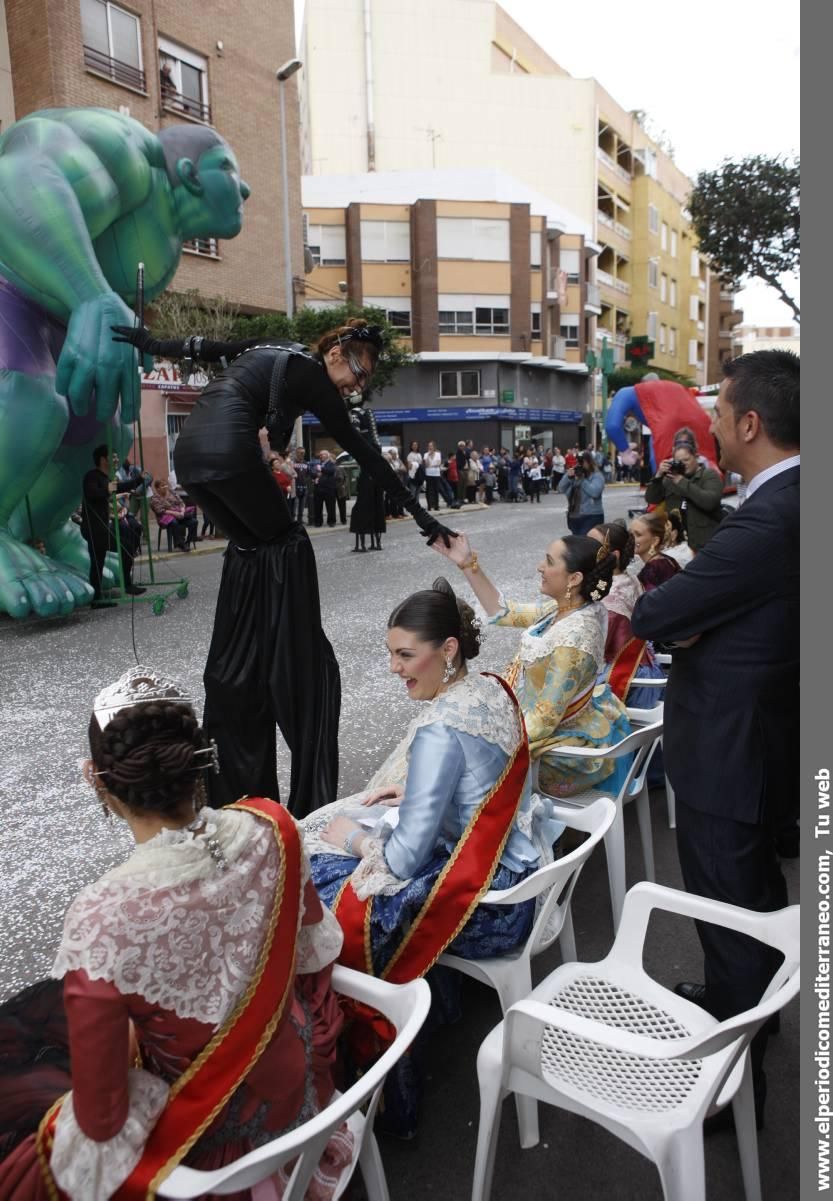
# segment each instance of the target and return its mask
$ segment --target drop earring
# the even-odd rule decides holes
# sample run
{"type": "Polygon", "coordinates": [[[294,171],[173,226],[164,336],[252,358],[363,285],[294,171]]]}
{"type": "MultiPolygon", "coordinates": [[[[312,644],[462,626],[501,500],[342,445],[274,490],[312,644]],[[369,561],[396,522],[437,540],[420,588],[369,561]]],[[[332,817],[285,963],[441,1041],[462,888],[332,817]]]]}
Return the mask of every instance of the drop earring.
{"type": "Polygon", "coordinates": [[[567,589],[564,600],[565,600],[565,607],[569,607],[571,604],[572,590],[572,586],[570,582],[568,582],[567,589]]]}
{"type": "Polygon", "coordinates": [[[453,659],[449,656],[446,660],[446,664],[442,682],[445,684],[449,683],[455,674],[455,670],[453,664],[453,659]]]}

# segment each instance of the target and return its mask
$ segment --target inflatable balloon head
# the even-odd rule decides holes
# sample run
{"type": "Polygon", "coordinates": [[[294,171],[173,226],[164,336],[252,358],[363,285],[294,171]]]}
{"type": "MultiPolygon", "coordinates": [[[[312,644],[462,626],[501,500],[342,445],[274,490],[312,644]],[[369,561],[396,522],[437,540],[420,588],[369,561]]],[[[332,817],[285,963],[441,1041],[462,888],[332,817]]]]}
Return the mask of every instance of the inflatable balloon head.
{"type": "Polygon", "coordinates": [[[716,460],[714,441],[711,435],[709,418],[693,395],[682,385],[673,381],[660,379],[650,372],[636,386],[621,388],[615,393],[606,417],[606,431],[609,438],[619,450],[627,450],[628,440],[624,422],[632,415],[652,431],[650,458],[652,470],[656,471],[658,463],[667,458],[673,458],[674,437],[684,430],[689,443],[693,443],[693,453],[702,454],[712,466],[716,460]]]}

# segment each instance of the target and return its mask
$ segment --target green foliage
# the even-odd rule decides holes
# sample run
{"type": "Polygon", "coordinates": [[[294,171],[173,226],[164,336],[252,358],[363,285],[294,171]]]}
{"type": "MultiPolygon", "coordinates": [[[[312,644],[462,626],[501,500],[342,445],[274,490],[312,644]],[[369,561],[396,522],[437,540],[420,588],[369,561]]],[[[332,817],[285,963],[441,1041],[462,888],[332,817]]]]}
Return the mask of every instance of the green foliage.
{"type": "Polygon", "coordinates": [[[620,367],[608,376],[608,385],[611,395],[617,390],[626,387],[636,386],[648,372],[653,372],[662,379],[668,379],[681,384],[685,387],[695,386],[695,381],[677,373],[653,366],[645,367],[620,367]]]}
{"type": "Polygon", "coordinates": [[[698,176],[688,204],[701,252],[709,257],[723,276],[737,281],[757,277],[773,287],[800,321],[799,306],[782,285],[782,277],[798,269],[800,252],[800,159],[756,155],[734,162],[726,159],[715,171],[703,171],[698,176]]]}
{"type": "Polygon", "coordinates": [[[197,332],[212,340],[243,340],[257,337],[296,341],[312,347],[322,335],[353,317],[362,317],[369,323],[382,327],[384,348],[373,377],[372,392],[380,394],[393,383],[398,369],[413,362],[413,356],[401,341],[397,331],[387,321],[385,311],[372,306],[357,306],[351,303],[321,310],[302,308],[291,319],[281,312],[253,315],[241,314],[238,307],[224,300],[203,297],[196,288],[182,293],[168,291],[154,304],[151,331],[158,338],[185,337],[197,332]]]}

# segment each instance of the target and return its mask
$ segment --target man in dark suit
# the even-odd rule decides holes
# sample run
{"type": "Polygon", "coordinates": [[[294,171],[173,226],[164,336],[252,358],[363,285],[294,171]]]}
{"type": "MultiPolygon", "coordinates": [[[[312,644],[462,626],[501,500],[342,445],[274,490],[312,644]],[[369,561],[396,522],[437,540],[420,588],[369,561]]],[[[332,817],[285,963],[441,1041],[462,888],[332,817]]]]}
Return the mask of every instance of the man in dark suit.
{"type": "MultiPolygon", "coordinates": [[[[791,811],[797,813],[799,665],[799,422],[800,360],[789,351],[761,351],[727,362],[712,425],[722,470],[738,472],[748,484],[746,501],[736,513],[728,516],[686,569],[637,601],[632,620],[634,635],[676,644],[665,704],[664,752],[667,772],[676,795],[678,852],[685,886],[690,892],[758,911],[772,911],[787,905],[786,885],[776,856],[775,832],[791,811]]],[[[676,990],[723,1020],[758,1003],[782,957],[755,941],[712,925],[697,924],[704,955],[705,985],[682,983],[676,990]]],[[[762,1120],[765,1083],[761,1066],[768,1032],[764,1028],[751,1044],[758,1119],[762,1120]]]]}

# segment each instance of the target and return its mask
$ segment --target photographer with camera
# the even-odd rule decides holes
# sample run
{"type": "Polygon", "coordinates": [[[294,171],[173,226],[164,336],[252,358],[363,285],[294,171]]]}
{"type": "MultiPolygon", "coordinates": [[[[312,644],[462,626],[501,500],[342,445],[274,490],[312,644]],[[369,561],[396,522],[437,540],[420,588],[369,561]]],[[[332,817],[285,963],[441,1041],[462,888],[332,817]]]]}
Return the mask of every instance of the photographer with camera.
{"type": "Polygon", "coordinates": [[[557,492],[568,496],[567,525],[572,534],[585,535],[595,526],[604,522],[604,517],[602,496],[605,485],[604,477],[597,465],[591,451],[583,451],[574,467],[569,465],[565,474],[559,482],[557,492]]]}
{"type": "Polygon", "coordinates": [[[675,434],[673,442],[673,457],[662,461],[655,476],[646,486],[645,499],[648,504],[655,505],[665,501],[669,510],[680,509],[689,546],[694,554],[704,547],[722,520],[721,504],[723,491],[723,482],[719,473],[698,460],[696,439],[691,429],[683,427],[675,434]]]}

